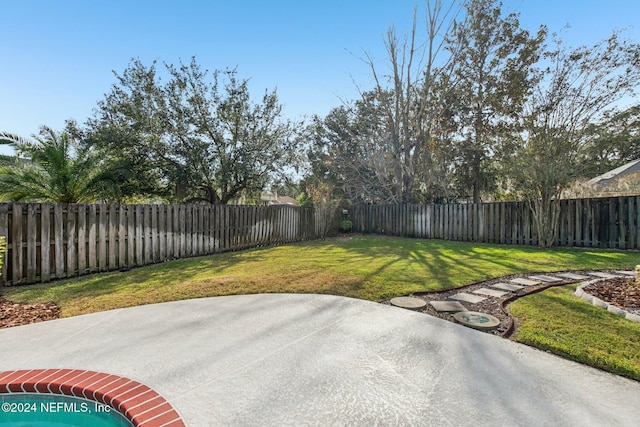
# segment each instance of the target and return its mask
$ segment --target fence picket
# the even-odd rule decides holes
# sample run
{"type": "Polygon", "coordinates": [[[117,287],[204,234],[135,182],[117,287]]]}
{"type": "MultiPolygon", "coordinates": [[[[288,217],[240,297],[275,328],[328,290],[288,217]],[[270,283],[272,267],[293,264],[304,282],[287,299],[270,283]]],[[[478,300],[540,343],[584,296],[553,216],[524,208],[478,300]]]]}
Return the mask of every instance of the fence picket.
{"type": "MultiPolygon", "coordinates": [[[[505,244],[538,245],[538,240],[534,218],[526,202],[503,202],[499,203],[461,204],[391,205],[372,206],[368,205],[356,205],[351,208],[355,231],[366,233],[383,233],[391,235],[505,244]]],[[[640,249],[640,196],[610,198],[563,200],[559,203],[560,214],[556,244],[560,246],[573,246],[630,249],[640,249]]]]}
{"type": "Polygon", "coordinates": [[[29,284],[35,282],[37,270],[37,261],[36,257],[37,253],[37,235],[35,231],[37,228],[37,223],[36,212],[37,206],[34,204],[27,204],[27,226],[26,230],[27,238],[27,275],[26,279],[29,284]]]}
{"type": "MultiPolygon", "coordinates": [[[[77,256],[78,274],[81,275],[86,274],[86,253],[87,245],[86,238],[87,216],[87,205],[78,205],[77,214],[77,256]]],[[[43,216],[44,219],[44,213],[43,216]]]]}
{"type": "Polygon", "coordinates": [[[117,269],[123,269],[127,267],[127,260],[126,251],[127,247],[126,236],[127,226],[126,205],[119,205],[117,210],[118,214],[117,221],[118,245],[117,269]]]}
{"type": "MultiPolygon", "coordinates": [[[[313,239],[318,236],[320,225],[316,211],[288,206],[120,205],[0,204],[0,235],[8,236],[7,258],[1,273],[5,285],[15,285],[144,265],[169,259],[234,250],[255,246],[313,239]]],[[[537,233],[531,212],[525,202],[506,203],[351,206],[348,218],[353,221],[354,230],[364,233],[383,233],[389,235],[492,243],[537,245],[537,233]]],[[[558,245],[630,249],[640,249],[640,196],[596,199],[564,200],[560,202],[561,216],[559,224],[558,245]]]]}
{"type": "MultiPolygon", "coordinates": [[[[56,270],[55,274],[56,278],[61,278],[65,277],[64,241],[64,228],[63,223],[64,220],[63,205],[57,203],[54,207],[54,240],[55,266],[56,270]]],[[[22,216],[16,217],[14,211],[14,226],[16,219],[22,216]]]]}
{"type": "Polygon", "coordinates": [[[67,208],[66,235],[67,246],[66,257],[66,273],[67,277],[72,277],[76,275],[77,269],[76,248],[77,250],[76,235],[77,204],[69,204],[67,208]]]}
{"type": "Polygon", "coordinates": [[[98,267],[97,250],[97,222],[96,224],[97,212],[96,205],[90,205],[89,210],[89,216],[88,221],[89,227],[88,250],[88,257],[89,272],[92,273],[96,271],[98,267]]]}
{"type": "MultiPolygon", "coordinates": [[[[50,223],[50,211],[51,205],[47,204],[41,205],[40,218],[40,245],[41,249],[40,254],[40,259],[41,271],[40,276],[43,283],[50,281],[51,260],[50,253],[50,234],[51,230],[50,223]]],[[[34,229],[33,234],[37,233],[34,229]]]]}
{"type": "Polygon", "coordinates": [[[158,258],[159,250],[158,224],[158,210],[156,204],[150,206],[149,214],[150,216],[150,230],[149,230],[151,242],[150,247],[150,257],[148,262],[156,262],[158,258]]]}
{"type": "Polygon", "coordinates": [[[116,213],[116,205],[110,205],[108,210],[109,214],[108,235],[108,269],[113,270],[117,268],[116,260],[117,250],[117,224],[116,213]]]}
{"type": "Polygon", "coordinates": [[[135,206],[131,205],[126,207],[127,217],[127,262],[126,267],[131,268],[135,266],[135,206]]]}
{"type": "Polygon", "coordinates": [[[107,271],[108,269],[107,239],[108,217],[107,205],[101,204],[100,203],[98,213],[98,263],[99,271],[107,271]]]}
{"type": "Polygon", "coordinates": [[[12,244],[9,240],[9,204],[0,204],[0,236],[5,237],[6,251],[5,258],[3,259],[2,268],[0,272],[0,284],[6,284],[8,280],[8,260],[12,258],[9,257],[9,246],[12,244]]]}

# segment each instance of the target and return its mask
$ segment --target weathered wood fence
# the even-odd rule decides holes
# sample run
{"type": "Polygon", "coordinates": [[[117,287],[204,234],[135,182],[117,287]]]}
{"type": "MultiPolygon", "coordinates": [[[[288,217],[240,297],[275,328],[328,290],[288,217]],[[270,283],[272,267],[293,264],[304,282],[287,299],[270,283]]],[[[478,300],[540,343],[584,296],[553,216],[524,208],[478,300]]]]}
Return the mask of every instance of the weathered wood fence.
{"type": "MultiPolygon", "coordinates": [[[[358,205],[349,209],[355,232],[374,233],[401,236],[474,242],[521,245],[538,245],[536,226],[531,213],[525,202],[502,202],[504,203],[417,205],[358,205]]],[[[640,196],[588,199],[560,200],[560,218],[558,234],[555,244],[561,246],[631,249],[640,249],[640,196]]]]}
{"type": "Polygon", "coordinates": [[[2,271],[2,282],[7,286],[47,281],[98,272],[125,269],[174,259],[259,246],[314,239],[320,237],[314,209],[289,206],[228,206],[206,205],[110,205],[1,203],[0,208],[0,235],[7,236],[7,251],[2,271]]]}

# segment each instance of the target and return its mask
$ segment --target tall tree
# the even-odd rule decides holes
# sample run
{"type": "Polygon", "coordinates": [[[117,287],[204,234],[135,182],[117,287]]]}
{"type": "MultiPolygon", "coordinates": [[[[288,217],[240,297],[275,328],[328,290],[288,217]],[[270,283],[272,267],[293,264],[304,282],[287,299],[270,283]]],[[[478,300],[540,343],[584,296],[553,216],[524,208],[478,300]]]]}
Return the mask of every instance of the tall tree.
{"type": "Polygon", "coordinates": [[[406,203],[424,198],[422,193],[437,188],[433,183],[445,168],[438,165],[441,160],[441,123],[446,108],[444,92],[448,87],[450,69],[447,57],[442,58],[444,37],[456,11],[456,1],[445,8],[440,0],[427,0],[424,39],[418,24],[418,10],[414,11],[413,23],[410,34],[398,35],[392,26],[383,38],[386,51],[385,65],[391,70],[388,74],[368,53],[363,60],[369,67],[374,81],[373,89],[361,92],[361,98],[351,105],[334,109],[316,129],[315,140],[326,148],[316,151],[328,157],[348,200],[384,203],[406,203]],[[430,181],[426,185],[421,180],[430,181]]]}
{"type": "Polygon", "coordinates": [[[81,147],[67,132],[58,133],[47,127],[42,127],[39,136],[35,136],[33,141],[8,133],[0,133],[0,143],[13,145],[17,156],[12,158],[6,156],[0,159],[0,196],[12,201],[23,202],[85,203],[116,200],[120,197],[119,180],[126,172],[126,165],[109,164],[102,155],[94,150],[81,147]]]}
{"type": "Polygon", "coordinates": [[[520,139],[521,143],[512,159],[508,162],[510,175],[520,193],[528,201],[537,227],[539,244],[544,247],[553,246],[556,237],[559,214],[558,200],[562,192],[574,179],[582,174],[584,143],[584,133],[590,123],[601,123],[607,112],[621,99],[636,92],[640,83],[640,45],[619,39],[615,32],[610,38],[591,47],[582,47],[572,50],[565,49],[559,41],[556,48],[547,52],[544,59],[543,78],[532,93],[527,103],[524,118],[524,130],[520,139]]]}
{"type": "Polygon", "coordinates": [[[243,195],[261,190],[273,176],[285,174],[287,166],[294,166],[298,155],[298,141],[292,124],[281,117],[282,108],[274,91],[266,91],[258,103],[251,100],[247,80],[239,79],[235,70],[209,72],[200,68],[194,57],[189,64],[167,65],[168,82],[163,82],[156,69],[156,64],[146,67],[136,59],[118,78],[118,82],[100,104],[97,117],[90,122],[94,143],[112,150],[128,158],[138,158],[140,170],[156,172],[175,200],[201,201],[224,204],[243,195]]]}
{"type": "Polygon", "coordinates": [[[591,178],[621,166],[626,163],[640,158],[640,105],[635,105],[620,111],[614,110],[604,112],[600,123],[593,123],[588,126],[584,134],[585,143],[584,158],[582,162],[585,166],[583,172],[586,177],[591,178]]]}
{"type": "Polygon", "coordinates": [[[381,202],[387,199],[387,190],[376,181],[375,173],[372,168],[370,157],[375,156],[373,152],[369,151],[370,126],[362,101],[357,101],[349,106],[344,105],[333,109],[323,118],[315,117],[313,123],[308,127],[309,139],[313,142],[306,155],[310,164],[310,176],[306,177],[304,181],[306,187],[321,187],[325,189],[330,188],[334,198],[344,199],[350,203],[361,203],[381,202]]]}
{"type": "Polygon", "coordinates": [[[455,72],[459,101],[455,121],[459,124],[457,147],[456,173],[461,190],[469,191],[475,204],[479,202],[483,191],[492,189],[495,184],[493,157],[499,149],[499,140],[514,132],[513,128],[518,122],[525,98],[535,82],[531,67],[539,58],[539,49],[546,34],[546,29],[542,27],[534,37],[520,27],[517,14],[502,15],[500,2],[493,0],[470,0],[465,4],[466,12],[465,19],[453,29],[447,47],[455,58],[455,72]]]}

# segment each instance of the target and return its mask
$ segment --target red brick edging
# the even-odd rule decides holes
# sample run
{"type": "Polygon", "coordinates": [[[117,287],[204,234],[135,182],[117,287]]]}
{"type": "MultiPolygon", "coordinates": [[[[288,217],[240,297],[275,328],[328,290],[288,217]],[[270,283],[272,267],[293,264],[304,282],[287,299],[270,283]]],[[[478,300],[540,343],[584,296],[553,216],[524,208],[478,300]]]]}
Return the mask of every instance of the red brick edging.
{"type": "Polygon", "coordinates": [[[109,405],[122,414],[137,427],[186,427],[178,414],[169,402],[148,386],[120,376],[92,371],[68,369],[39,369],[37,370],[21,370],[0,372],[0,393],[39,393],[64,395],[82,398],[109,405]]]}

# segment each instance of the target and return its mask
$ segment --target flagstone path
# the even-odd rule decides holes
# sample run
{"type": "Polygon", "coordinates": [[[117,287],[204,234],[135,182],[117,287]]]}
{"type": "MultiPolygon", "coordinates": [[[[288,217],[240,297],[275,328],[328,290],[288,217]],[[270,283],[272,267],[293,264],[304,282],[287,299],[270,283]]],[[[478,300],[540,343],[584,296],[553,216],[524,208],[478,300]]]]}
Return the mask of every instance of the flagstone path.
{"type": "Polygon", "coordinates": [[[544,290],[550,287],[582,282],[576,291],[576,295],[595,305],[633,321],[640,321],[640,316],[615,307],[588,294],[582,288],[589,284],[603,280],[624,277],[635,277],[635,271],[574,271],[568,272],[507,276],[444,291],[415,293],[409,296],[385,302],[401,307],[397,302],[402,300],[408,308],[472,327],[469,323],[459,321],[463,317],[455,313],[468,312],[484,314],[483,320],[492,327],[478,324],[475,328],[494,334],[507,337],[513,333],[514,327],[513,319],[505,308],[506,304],[518,298],[544,290]]]}

